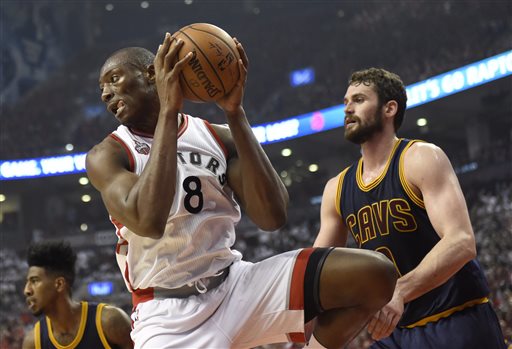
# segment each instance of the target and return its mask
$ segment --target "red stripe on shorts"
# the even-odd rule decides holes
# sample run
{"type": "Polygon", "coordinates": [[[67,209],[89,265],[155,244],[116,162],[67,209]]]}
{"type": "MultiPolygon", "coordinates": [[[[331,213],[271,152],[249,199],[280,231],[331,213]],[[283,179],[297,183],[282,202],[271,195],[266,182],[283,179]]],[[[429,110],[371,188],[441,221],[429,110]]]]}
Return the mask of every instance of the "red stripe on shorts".
{"type": "Polygon", "coordinates": [[[299,253],[296,259],[293,269],[290,289],[289,302],[289,310],[304,310],[304,278],[307,264],[309,260],[310,256],[313,252],[315,248],[303,248],[299,253]]]}
{"type": "MultiPolygon", "coordinates": [[[[290,288],[289,303],[289,310],[304,310],[304,278],[306,269],[310,256],[315,249],[313,248],[305,248],[300,251],[297,257],[293,268],[290,288]]],[[[304,333],[298,332],[288,334],[290,341],[297,343],[306,343],[306,337],[304,333]]]]}

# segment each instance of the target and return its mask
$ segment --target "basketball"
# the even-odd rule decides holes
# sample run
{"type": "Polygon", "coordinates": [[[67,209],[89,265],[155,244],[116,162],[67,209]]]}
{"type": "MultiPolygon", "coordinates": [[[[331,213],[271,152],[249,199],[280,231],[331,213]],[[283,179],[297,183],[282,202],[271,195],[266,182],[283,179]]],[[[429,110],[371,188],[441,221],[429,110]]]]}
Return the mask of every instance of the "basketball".
{"type": "Polygon", "coordinates": [[[184,43],[178,54],[178,58],[181,59],[189,52],[193,52],[194,56],[188,63],[183,70],[180,77],[180,83],[184,94],[184,98],[194,102],[210,102],[215,101],[229,93],[232,90],[239,78],[239,74],[238,61],[240,56],[235,43],[231,36],[222,29],[214,25],[206,23],[196,23],[185,26],[172,35],[174,39],[182,39],[184,43]]]}

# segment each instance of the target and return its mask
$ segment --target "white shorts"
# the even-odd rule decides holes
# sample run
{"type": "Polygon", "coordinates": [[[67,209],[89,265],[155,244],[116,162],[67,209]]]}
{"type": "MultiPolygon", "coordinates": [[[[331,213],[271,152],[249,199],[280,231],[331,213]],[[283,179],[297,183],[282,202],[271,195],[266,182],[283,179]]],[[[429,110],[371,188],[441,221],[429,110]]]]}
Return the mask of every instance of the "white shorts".
{"type": "Polygon", "coordinates": [[[138,304],[132,316],[133,328],[131,335],[136,348],[154,349],[175,348],[250,348],[265,344],[285,342],[306,342],[304,323],[304,274],[309,256],[313,249],[302,249],[281,254],[257,263],[238,261],[231,265],[229,274],[221,285],[207,293],[183,298],[154,299],[138,304]]]}

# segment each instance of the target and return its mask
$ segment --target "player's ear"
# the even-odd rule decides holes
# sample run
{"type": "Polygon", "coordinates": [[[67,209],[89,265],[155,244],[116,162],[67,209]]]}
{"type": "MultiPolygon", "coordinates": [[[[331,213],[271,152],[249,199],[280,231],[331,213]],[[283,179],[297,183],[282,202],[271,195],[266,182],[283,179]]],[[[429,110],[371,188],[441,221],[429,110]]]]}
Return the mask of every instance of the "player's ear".
{"type": "Polygon", "coordinates": [[[150,83],[154,83],[155,81],[155,69],[154,64],[151,64],[147,66],[146,71],[146,77],[150,83]]]}
{"type": "Polygon", "coordinates": [[[67,282],[64,277],[57,277],[54,282],[55,287],[58,292],[62,292],[65,291],[67,283],[67,282]]]}
{"type": "Polygon", "coordinates": [[[386,116],[394,117],[396,114],[398,110],[398,103],[394,100],[389,100],[384,106],[384,112],[386,116]]]}

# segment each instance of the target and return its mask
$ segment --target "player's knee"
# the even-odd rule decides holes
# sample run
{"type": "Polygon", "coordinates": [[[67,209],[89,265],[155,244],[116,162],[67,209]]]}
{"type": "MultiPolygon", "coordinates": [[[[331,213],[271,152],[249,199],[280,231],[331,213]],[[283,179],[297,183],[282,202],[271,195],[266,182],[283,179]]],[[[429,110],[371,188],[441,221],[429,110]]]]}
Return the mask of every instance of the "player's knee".
{"type": "Polygon", "coordinates": [[[371,310],[376,310],[388,302],[391,298],[393,294],[397,278],[397,274],[393,265],[383,254],[374,251],[354,249],[334,249],[328,256],[322,269],[321,285],[319,286],[321,306],[326,310],[336,308],[351,307],[357,305],[362,305],[371,310]]]}
{"type": "Polygon", "coordinates": [[[385,304],[391,300],[395,287],[398,276],[398,274],[394,265],[387,257],[380,253],[374,252],[371,258],[370,269],[372,285],[371,289],[374,293],[373,298],[379,303],[385,304]]]}

